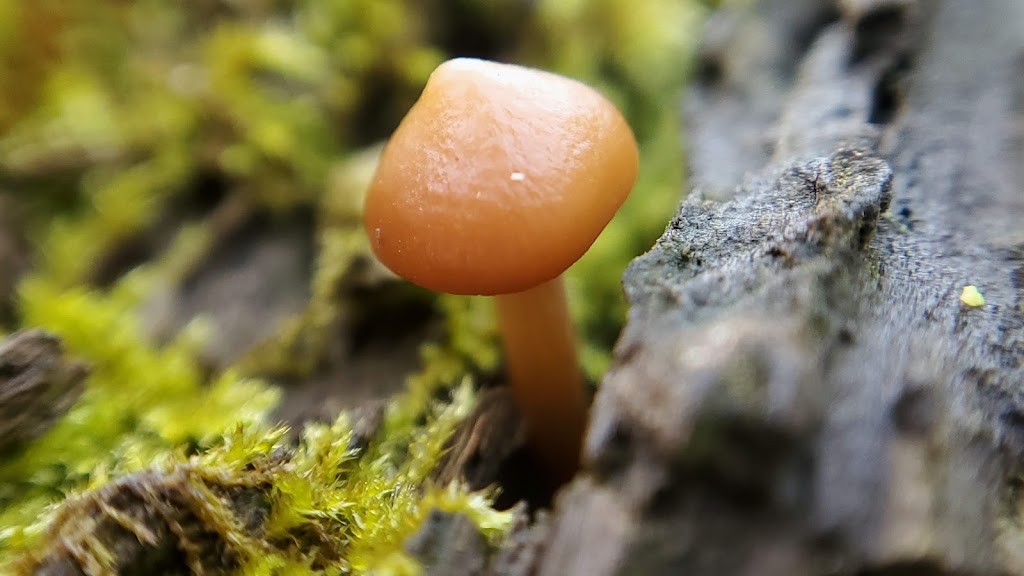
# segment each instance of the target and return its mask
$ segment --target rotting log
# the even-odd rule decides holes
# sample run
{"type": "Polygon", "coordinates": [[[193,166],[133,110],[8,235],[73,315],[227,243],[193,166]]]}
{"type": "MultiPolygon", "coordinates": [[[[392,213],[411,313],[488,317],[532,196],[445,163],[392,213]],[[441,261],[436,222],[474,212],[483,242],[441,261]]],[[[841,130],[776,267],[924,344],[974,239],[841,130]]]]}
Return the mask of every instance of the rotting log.
{"type": "Polygon", "coordinates": [[[836,3],[773,0],[713,17],[687,108],[693,190],[654,248],[631,265],[623,281],[632,307],[615,359],[595,400],[585,451],[587,472],[559,497],[537,569],[544,576],[635,574],[783,575],[802,574],[1024,574],[1021,464],[1024,460],[1024,54],[1024,4],[1018,0],[957,1],[847,0],[836,3]],[[977,285],[988,303],[978,308],[962,304],[957,297],[966,285],[977,285]]]}

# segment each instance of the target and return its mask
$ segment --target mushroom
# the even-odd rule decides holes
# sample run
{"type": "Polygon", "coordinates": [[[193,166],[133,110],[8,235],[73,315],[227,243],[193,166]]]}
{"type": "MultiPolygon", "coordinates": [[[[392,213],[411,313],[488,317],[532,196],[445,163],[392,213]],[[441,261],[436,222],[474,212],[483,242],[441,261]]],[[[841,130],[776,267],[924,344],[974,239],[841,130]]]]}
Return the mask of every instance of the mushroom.
{"type": "Polygon", "coordinates": [[[561,274],[585,253],[628,196],[638,173],[638,151],[633,133],[618,109],[597,91],[575,80],[535,69],[461,57],[442,64],[432,73],[421,95],[386,145],[365,201],[364,224],[376,256],[395,273],[422,287],[454,294],[495,296],[509,385],[525,422],[529,446],[556,481],[568,480],[577,469],[588,401],[577,359],[575,333],[570,320],[561,274]]]}

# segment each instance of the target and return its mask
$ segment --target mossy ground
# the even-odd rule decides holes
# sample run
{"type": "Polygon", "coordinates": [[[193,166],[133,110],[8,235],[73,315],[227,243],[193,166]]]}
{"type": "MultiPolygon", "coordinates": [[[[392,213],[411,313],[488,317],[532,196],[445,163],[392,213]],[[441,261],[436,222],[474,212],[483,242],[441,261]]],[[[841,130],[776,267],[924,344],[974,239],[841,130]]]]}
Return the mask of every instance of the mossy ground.
{"type": "Polygon", "coordinates": [[[416,574],[401,546],[432,506],[466,513],[497,543],[509,517],[489,509],[490,493],[476,494],[458,486],[433,486],[428,479],[449,435],[473,405],[473,376],[494,372],[499,362],[492,315],[485,300],[442,296],[433,300],[446,326],[438,340],[423,343],[421,371],[409,375],[406,391],[389,401],[383,427],[364,451],[349,448],[350,427],[344,415],[332,424],[309,424],[294,445],[270,416],[282,390],[252,375],[285,374],[297,379],[312,370],[341,311],[336,293],[349,269],[370,257],[358,218],[362,194],[381,142],[397,123],[434,67],[449,55],[476,55],[540,66],[587,81],[615,99],[631,121],[642,147],[641,177],[633,196],[592,249],[568,274],[568,286],[583,345],[583,365],[594,382],[602,375],[625,311],[618,278],[629,259],[646,249],[660,233],[683,185],[676,102],[702,9],[690,0],[456,3],[386,0],[198,2],[188,7],[164,0],[123,3],[0,0],[0,67],[13,72],[0,77],[0,181],[23,210],[34,263],[16,291],[16,319],[2,330],[39,326],[62,336],[70,353],[93,364],[85,395],[51,431],[21,452],[0,460],[0,568],[47,552],[47,531],[88,495],[128,474],[145,470],[168,474],[187,469],[193,478],[252,482],[254,463],[286,449],[288,463],[262,469],[272,502],[261,538],[230,522],[231,514],[213,497],[211,519],[235,547],[244,574],[306,574],[316,566],[330,573],[416,574]],[[198,353],[209,333],[199,317],[168,343],[154,343],[144,328],[138,305],[155,286],[179,281],[217,240],[204,218],[182,218],[165,246],[118,268],[109,257],[162,223],[177,206],[207,203],[198,184],[212,175],[224,194],[273,217],[302,207],[316,212],[317,257],[309,304],[271,339],[224,370],[211,372],[198,353]],[[327,538],[315,551],[294,534],[312,531],[327,538]],[[467,30],[482,30],[488,42],[465,40],[467,30]]]}

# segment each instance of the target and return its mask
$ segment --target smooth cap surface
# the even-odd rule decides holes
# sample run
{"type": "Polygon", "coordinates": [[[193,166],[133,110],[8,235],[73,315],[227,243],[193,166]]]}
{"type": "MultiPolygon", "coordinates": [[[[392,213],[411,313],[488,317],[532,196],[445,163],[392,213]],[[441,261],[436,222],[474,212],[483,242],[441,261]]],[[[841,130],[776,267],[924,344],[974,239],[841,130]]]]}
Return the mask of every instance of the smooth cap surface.
{"type": "Polygon", "coordinates": [[[584,254],[628,196],[637,176],[638,152],[633,132],[617,109],[594,89],[568,78],[533,69],[472,59],[446,61],[433,72],[422,94],[386,145],[365,202],[364,223],[376,256],[394,272],[423,287],[448,293],[489,295],[524,291],[556,277],[584,254]]]}

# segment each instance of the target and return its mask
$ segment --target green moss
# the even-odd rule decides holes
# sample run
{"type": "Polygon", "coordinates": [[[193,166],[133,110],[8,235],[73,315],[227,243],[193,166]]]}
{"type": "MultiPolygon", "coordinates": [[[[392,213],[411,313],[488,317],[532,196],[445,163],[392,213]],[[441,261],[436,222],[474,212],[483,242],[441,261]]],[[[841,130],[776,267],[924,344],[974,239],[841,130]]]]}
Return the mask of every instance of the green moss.
{"type": "MultiPolygon", "coordinates": [[[[330,566],[338,573],[370,574],[389,571],[403,554],[402,545],[420,526],[430,510],[436,508],[461,512],[476,520],[482,531],[496,543],[503,537],[511,521],[511,515],[490,509],[491,493],[471,493],[457,484],[441,487],[430,484],[430,473],[442,454],[444,443],[473,405],[471,386],[458,387],[450,404],[430,403],[426,424],[400,423],[392,418],[381,442],[372,443],[366,453],[357,455],[348,445],[349,430],[343,417],[332,425],[317,424],[307,426],[300,446],[285,473],[273,481],[274,504],[265,528],[268,541],[291,541],[301,534],[316,534],[322,547],[305,561],[311,565],[330,566]],[[407,447],[399,457],[393,450],[395,440],[407,447]]],[[[289,565],[307,551],[301,545],[277,551],[279,557],[253,556],[251,573],[265,572],[272,565],[289,565]]]]}
{"type": "MultiPolygon", "coordinates": [[[[64,494],[106,477],[113,469],[121,472],[139,469],[170,451],[187,448],[198,450],[210,445],[235,424],[260,422],[276,401],[277,391],[229,371],[208,382],[195,355],[197,333],[189,330],[167,347],[158,348],[148,345],[131,311],[143,282],[139,276],[130,276],[108,295],[82,289],[62,290],[40,278],[27,279],[21,287],[21,311],[27,326],[42,327],[62,337],[71,353],[89,362],[93,369],[82,398],[56,426],[19,455],[0,462],[0,526],[24,526],[7,517],[25,518],[64,494]]],[[[10,540],[23,537],[14,531],[0,533],[0,552],[10,540]]]]}
{"type": "MultiPolygon", "coordinates": [[[[289,444],[284,428],[240,424],[200,454],[187,459],[174,452],[151,461],[146,473],[133,480],[134,493],[145,499],[172,493],[204,526],[177,535],[191,551],[187,559],[194,570],[213,560],[202,555],[200,539],[215,533],[222,542],[228,558],[235,558],[245,574],[376,574],[416,569],[415,563],[404,555],[403,544],[421,525],[432,509],[461,513],[472,519],[493,545],[499,545],[511,524],[512,515],[491,509],[491,492],[472,493],[456,483],[443,487],[431,485],[429,475],[442,450],[443,442],[473,403],[469,386],[462,386],[451,403],[431,406],[427,424],[393,431],[410,442],[406,456],[400,460],[384,458],[374,444],[363,454],[348,446],[352,434],[343,416],[332,424],[308,425],[297,447],[289,444]],[[264,497],[233,506],[231,496],[245,490],[255,491],[264,497]],[[255,524],[243,519],[260,518],[255,524]],[[244,507],[260,506],[255,512],[244,507]]],[[[118,565],[115,553],[95,534],[104,517],[114,518],[143,542],[154,542],[156,532],[140,517],[119,510],[110,495],[119,486],[95,482],[97,489],[71,496],[62,507],[45,513],[15,538],[15,550],[26,549],[29,554],[10,566],[28,569],[50,550],[74,544],[86,552],[77,560],[99,572],[113,572],[118,565]],[[50,541],[40,539],[43,525],[56,534],[50,541]]]]}
{"type": "MultiPolygon", "coordinates": [[[[187,472],[192,497],[212,504],[209,522],[221,523],[217,529],[256,574],[287,568],[297,574],[300,567],[333,563],[341,572],[363,574],[394,563],[403,541],[419,527],[428,511],[434,507],[468,514],[488,536],[500,539],[509,517],[489,508],[490,494],[472,494],[458,485],[432,486],[429,476],[442,455],[446,440],[474,405],[472,386],[464,379],[447,404],[435,400],[442,389],[451,386],[474,366],[493,366],[495,355],[479,348],[477,339],[456,339],[424,349],[424,371],[410,380],[409,390],[389,405],[382,433],[362,455],[349,448],[350,430],[344,416],[331,425],[311,424],[303,431],[303,442],[292,451],[282,429],[267,427],[266,416],[276,396],[273,390],[228,371],[205,385],[194,356],[196,333],[188,332],[166,348],[146,346],[130,310],[145,279],[140,275],[129,277],[108,294],[55,290],[40,279],[28,280],[22,288],[22,308],[28,322],[60,333],[73,353],[91,361],[94,367],[84,397],[60,423],[22,455],[0,464],[0,490],[5,504],[0,521],[0,553],[40,549],[44,530],[62,511],[74,518],[75,503],[95,497],[81,489],[100,489],[113,479],[144,468],[170,479],[187,472]],[[274,504],[263,535],[235,534],[241,529],[223,502],[204,493],[210,486],[247,485],[268,481],[274,504]],[[287,465],[276,466],[265,476],[253,476],[253,462],[267,460],[282,450],[293,454],[287,465]],[[327,540],[317,544],[322,556],[308,557],[304,541],[292,535],[317,533],[327,540]],[[49,508],[67,494],[70,498],[61,508],[49,508]],[[182,455],[185,451],[199,453],[186,461],[182,455]]],[[[454,299],[445,302],[462,335],[474,330],[482,338],[490,322],[479,317],[478,299],[454,299]]],[[[96,562],[103,566],[102,553],[96,552],[96,562]]]]}

